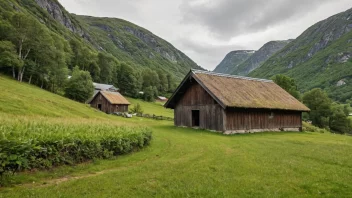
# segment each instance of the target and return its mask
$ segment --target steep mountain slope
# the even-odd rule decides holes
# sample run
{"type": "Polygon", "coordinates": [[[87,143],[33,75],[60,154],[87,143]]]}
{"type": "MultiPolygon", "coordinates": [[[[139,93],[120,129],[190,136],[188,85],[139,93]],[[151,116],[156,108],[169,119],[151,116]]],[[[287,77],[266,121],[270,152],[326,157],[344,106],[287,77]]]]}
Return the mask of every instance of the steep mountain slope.
{"type": "Polygon", "coordinates": [[[231,74],[246,76],[249,73],[255,69],[259,67],[274,54],[281,50],[282,49],[293,40],[284,40],[282,41],[271,41],[267,43],[263,46],[250,57],[245,61],[236,67],[231,74]]]}
{"type": "Polygon", "coordinates": [[[292,77],[297,81],[298,85],[302,92],[306,91],[313,88],[321,88],[326,90],[332,98],[343,102],[352,97],[352,20],[352,9],[333,16],[314,25],[308,29],[295,40],[290,43],[282,50],[269,59],[259,68],[250,73],[248,76],[265,78],[269,78],[277,74],[284,74],[292,77]]]}
{"type": "Polygon", "coordinates": [[[49,29],[69,41],[73,38],[79,39],[81,44],[97,51],[105,51],[112,54],[120,61],[128,62],[136,70],[147,67],[153,69],[159,68],[171,74],[180,79],[192,68],[202,69],[188,57],[169,43],[144,29],[127,21],[119,19],[103,18],[99,18],[83,16],[78,16],[68,13],[62,5],[56,0],[8,0],[1,2],[2,6],[8,6],[15,11],[28,12],[37,18],[40,22],[45,24],[49,29]]]}
{"type": "Polygon", "coordinates": [[[188,72],[190,68],[202,69],[188,57],[169,43],[166,41],[153,34],[147,30],[122,19],[110,18],[101,18],[86,16],[81,16],[75,15],[74,17],[82,24],[89,33],[94,43],[98,45],[100,50],[104,50],[112,54],[120,60],[125,61],[130,61],[140,67],[161,68],[173,73],[182,78],[184,74],[188,72]]]}
{"type": "Polygon", "coordinates": [[[250,57],[252,56],[255,51],[251,50],[237,50],[229,53],[228,53],[218,66],[214,69],[214,72],[230,74],[235,70],[236,70],[238,66],[250,57]]]}

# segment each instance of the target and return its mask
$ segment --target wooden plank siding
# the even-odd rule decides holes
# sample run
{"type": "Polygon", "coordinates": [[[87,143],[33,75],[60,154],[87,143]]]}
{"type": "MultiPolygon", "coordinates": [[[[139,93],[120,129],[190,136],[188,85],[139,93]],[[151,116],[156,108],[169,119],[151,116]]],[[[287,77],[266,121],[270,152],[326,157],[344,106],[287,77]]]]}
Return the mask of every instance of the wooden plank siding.
{"type": "Polygon", "coordinates": [[[175,123],[176,126],[181,126],[192,127],[192,110],[199,110],[200,117],[199,118],[199,128],[212,130],[219,131],[224,131],[224,125],[223,120],[224,110],[199,84],[193,81],[182,97],[177,104],[174,111],[175,123]]]}
{"type": "Polygon", "coordinates": [[[187,75],[166,104],[165,107],[174,109],[174,124],[178,126],[193,127],[192,124],[198,126],[198,120],[200,128],[224,132],[225,134],[255,132],[276,131],[295,131],[302,130],[302,112],[310,111],[307,107],[273,82],[268,80],[243,77],[220,74],[204,71],[197,71],[191,70],[189,74],[187,75]],[[198,117],[198,110],[199,112],[199,120],[198,117]]]}
{"type": "Polygon", "coordinates": [[[223,109],[198,83],[192,82],[187,90],[183,94],[182,98],[178,102],[175,107],[174,114],[174,125],[179,126],[192,127],[192,110],[199,110],[200,118],[199,128],[225,132],[226,131],[231,131],[235,132],[240,131],[245,132],[249,132],[258,130],[267,131],[271,130],[275,131],[287,129],[301,129],[302,125],[301,116],[301,111],[270,110],[266,109],[254,109],[232,108],[223,109]]]}
{"type": "Polygon", "coordinates": [[[271,110],[241,109],[226,109],[226,130],[228,131],[235,130],[245,130],[247,131],[255,129],[275,129],[296,128],[301,128],[302,126],[301,116],[301,112],[295,111],[271,110]]]}
{"type": "Polygon", "coordinates": [[[128,112],[128,105],[124,105],[112,104],[104,97],[103,97],[101,93],[97,93],[99,94],[90,102],[91,107],[98,109],[99,104],[101,104],[101,111],[102,111],[109,114],[111,113],[120,112],[128,112]]]}

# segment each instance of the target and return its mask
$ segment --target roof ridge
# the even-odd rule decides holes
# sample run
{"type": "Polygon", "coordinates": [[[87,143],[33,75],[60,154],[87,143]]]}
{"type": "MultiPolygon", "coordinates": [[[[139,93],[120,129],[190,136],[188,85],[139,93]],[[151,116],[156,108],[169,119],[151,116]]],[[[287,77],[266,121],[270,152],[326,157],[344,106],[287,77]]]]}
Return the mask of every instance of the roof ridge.
{"type": "Polygon", "coordinates": [[[243,76],[234,75],[219,73],[207,71],[203,70],[191,69],[192,73],[198,73],[211,75],[223,77],[239,79],[255,81],[262,82],[273,83],[273,81],[271,80],[256,78],[247,77],[243,76]]]}

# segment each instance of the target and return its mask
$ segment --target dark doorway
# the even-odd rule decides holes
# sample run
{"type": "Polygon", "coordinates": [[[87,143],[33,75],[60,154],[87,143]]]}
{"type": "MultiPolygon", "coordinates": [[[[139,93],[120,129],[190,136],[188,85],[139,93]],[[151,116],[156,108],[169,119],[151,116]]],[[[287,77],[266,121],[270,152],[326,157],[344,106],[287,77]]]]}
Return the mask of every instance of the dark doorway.
{"type": "Polygon", "coordinates": [[[102,110],[102,105],[100,104],[98,104],[98,109],[101,110],[102,110]]]}
{"type": "Polygon", "coordinates": [[[192,110],[192,127],[199,127],[200,125],[200,111],[198,110],[192,110]]]}

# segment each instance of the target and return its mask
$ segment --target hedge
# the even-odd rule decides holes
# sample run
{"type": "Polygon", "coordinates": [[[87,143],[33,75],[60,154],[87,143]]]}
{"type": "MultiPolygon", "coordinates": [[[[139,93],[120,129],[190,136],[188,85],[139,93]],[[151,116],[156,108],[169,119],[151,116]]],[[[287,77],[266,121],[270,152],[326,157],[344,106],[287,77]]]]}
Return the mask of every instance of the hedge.
{"type": "Polygon", "coordinates": [[[58,123],[34,122],[29,122],[25,123],[17,122],[8,123],[0,121],[0,176],[7,172],[14,172],[32,169],[43,169],[66,164],[75,164],[94,159],[105,159],[138,150],[148,145],[152,138],[152,133],[149,128],[129,127],[120,127],[109,125],[71,124],[67,125],[58,123]]]}

